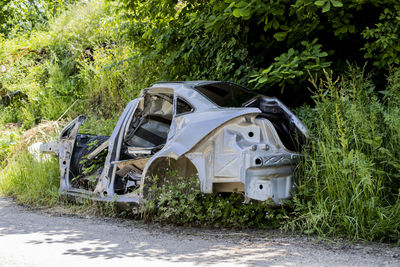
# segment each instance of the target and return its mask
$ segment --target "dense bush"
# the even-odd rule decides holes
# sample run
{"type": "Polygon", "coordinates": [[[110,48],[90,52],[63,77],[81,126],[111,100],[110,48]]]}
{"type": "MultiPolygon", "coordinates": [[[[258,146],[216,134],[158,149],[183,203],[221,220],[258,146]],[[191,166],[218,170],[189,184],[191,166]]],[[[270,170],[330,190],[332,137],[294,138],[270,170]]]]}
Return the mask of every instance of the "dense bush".
{"type": "Polygon", "coordinates": [[[307,71],[321,73],[322,68],[328,67],[341,72],[347,67],[346,61],[356,62],[361,65],[369,58],[384,74],[389,64],[398,64],[399,46],[396,41],[399,33],[399,19],[400,5],[398,1],[390,0],[343,1],[339,0],[287,0],[265,1],[261,0],[189,1],[165,0],[161,1],[121,0],[131,12],[130,36],[135,42],[135,46],[140,48],[149,59],[157,58],[166,71],[161,75],[166,79],[215,79],[232,80],[246,85],[252,79],[251,87],[256,87],[266,91],[276,88],[296,90],[303,94],[306,84],[307,71]]]}
{"type": "Polygon", "coordinates": [[[192,80],[205,79],[234,81],[267,94],[277,94],[285,88],[286,103],[299,105],[308,101],[307,78],[308,72],[321,75],[323,68],[329,68],[339,73],[348,67],[346,61],[362,64],[367,60],[371,60],[377,68],[372,72],[379,78],[388,71],[390,65],[398,65],[398,50],[397,42],[400,6],[396,1],[348,1],[344,3],[340,1],[282,0],[270,2],[260,1],[180,1],[170,0],[156,1],[123,0],[106,3],[99,1],[84,1],[68,6],[69,1],[54,1],[65,8],[57,10],[57,16],[48,16],[47,26],[39,31],[33,30],[27,35],[22,34],[0,41],[0,64],[5,74],[0,77],[0,95],[16,89],[28,94],[29,103],[23,105],[24,110],[9,118],[15,121],[25,120],[25,126],[29,127],[42,119],[56,119],[74,103],[71,113],[90,109],[101,117],[111,117],[122,109],[125,103],[137,94],[138,90],[159,80],[192,80]]]}
{"type": "MultiPolygon", "coordinates": [[[[22,100],[22,104],[17,102],[7,107],[0,107],[0,112],[6,120],[3,122],[23,122],[27,129],[42,119],[56,119],[74,103],[74,110],[85,110],[89,103],[85,100],[96,99],[96,91],[104,89],[97,86],[96,77],[105,77],[97,72],[103,71],[105,60],[100,60],[101,56],[97,57],[96,63],[93,63],[95,56],[107,47],[107,43],[118,40],[113,31],[115,23],[112,13],[115,13],[114,7],[98,1],[91,1],[70,6],[55,18],[50,20],[47,31],[32,31],[27,35],[20,35],[14,38],[2,39],[0,43],[0,62],[2,75],[0,75],[0,96],[6,96],[9,92],[18,90],[27,95],[27,99],[22,100]],[[103,26],[105,30],[98,26],[103,26]]],[[[110,57],[114,48],[110,47],[107,55],[103,55],[102,58],[110,57]]],[[[115,97],[109,101],[115,101],[115,97]]]]}
{"type": "Polygon", "coordinates": [[[24,33],[28,33],[33,30],[38,29],[42,29],[47,27],[47,21],[51,18],[59,14],[65,6],[76,1],[74,0],[9,0],[9,1],[0,1],[0,34],[11,37],[24,33]]]}
{"type": "Polygon", "coordinates": [[[199,180],[197,177],[185,178],[179,177],[175,171],[168,171],[164,177],[155,177],[149,178],[145,186],[146,193],[146,201],[139,210],[142,217],[147,220],[157,221],[165,223],[172,223],[180,225],[225,227],[246,228],[275,228],[285,223],[285,219],[290,218],[285,215],[285,210],[280,207],[273,208],[268,200],[263,202],[251,200],[248,204],[244,204],[245,199],[243,193],[219,193],[207,194],[201,193],[199,180]]]}

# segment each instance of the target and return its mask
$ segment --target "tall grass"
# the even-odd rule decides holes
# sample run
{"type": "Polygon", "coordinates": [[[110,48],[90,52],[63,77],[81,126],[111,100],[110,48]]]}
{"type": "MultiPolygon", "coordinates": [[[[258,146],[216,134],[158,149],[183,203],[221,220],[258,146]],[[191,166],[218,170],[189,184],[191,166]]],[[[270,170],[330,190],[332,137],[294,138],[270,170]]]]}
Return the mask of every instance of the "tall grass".
{"type": "Polygon", "coordinates": [[[359,239],[400,242],[400,201],[399,197],[400,175],[400,84],[400,71],[393,72],[389,79],[387,89],[378,94],[369,78],[365,76],[364,71],[353,67],[345,77],[335,79],[327,72],[325,79],[318,81],[310,79],[314,86],[315,109],[303,109],[304,118],[315,138],[306,149],[302,177],[299,186],[299,194],[293,199],[298,216],[290,225],[301,227],[307,233],[316,232],[321,235],[341,235],[355,239],[359,239]]]}
{"type": "Polygon", "coordinates": [[[47,160],[39,162],[31,155],[27,151],[21,152],[16,155],[18,156],[10,160],[5,168],[0,171],[0,193],[6,196],[13,197],[20,203],[29,204],[35,206],[52,206],[58,202],[59,172],[57,161],[55,159],[47,160]]]}
{"type": "Polygon", "coordinates": [[[22,133],[19,130],[17,125],[8,125],[10,128],[0,129],[0,196],[6,196],[13,197],[20,203],[29,204],[35,206],[52,206],[58,202],[59,172],[58,160],[54,157],[49,155],[40,155],[34,148],[30,149],[29,146],[39,141],[44,142],[49,142],[53,140],[59,135],[61,122],[44,122],[34,128],[22,133]]]}

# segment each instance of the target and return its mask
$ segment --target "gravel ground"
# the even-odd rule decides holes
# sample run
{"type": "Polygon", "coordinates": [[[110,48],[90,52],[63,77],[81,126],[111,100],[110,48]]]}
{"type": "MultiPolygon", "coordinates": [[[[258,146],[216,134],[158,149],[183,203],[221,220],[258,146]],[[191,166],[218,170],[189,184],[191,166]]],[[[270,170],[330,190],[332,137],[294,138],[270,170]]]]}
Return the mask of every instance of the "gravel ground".
{"type": "Polygon", "coordinates": [[[56,210],[34,210],[14,204],[12,200],[7,198],[0,198],[0,266],[169,266],[333,266],[400,266],[400,248],[384,244],[366,243],[351,243],[344,241],[321,241],[303,236],[283,234],[277,231],[244,231],[205,229],[165,226],[154,224],[146,224],[139,221],[69,215],[56,210]]]}

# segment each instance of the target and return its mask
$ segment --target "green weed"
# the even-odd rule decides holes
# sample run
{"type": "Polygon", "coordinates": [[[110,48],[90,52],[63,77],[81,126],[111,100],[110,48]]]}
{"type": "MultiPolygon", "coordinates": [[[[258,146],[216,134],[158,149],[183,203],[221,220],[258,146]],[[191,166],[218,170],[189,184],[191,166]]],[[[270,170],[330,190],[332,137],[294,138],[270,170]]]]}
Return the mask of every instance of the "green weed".
{"type": "Polygon", "coordinates": [[[52,206],[58,203],[59,195],[58,191],[59,183],[59,169],[58,162],[54,159],[45,160],[38,162],[28,151],[22,151],[10,160],[5,168],[0,171],[0,193],[3,195],[15,198],[17,202],[36,206],[52,206]]]}
{"type": "Polygon", "coordinates": [[[17,134],[14,132],[9,132],[6,134],[1,134],[0,137],[0,169],[6,165],[6,160],[12,150],[13,146],[16,144],[17,134]]]}
{"type": "Polygon", "coordinates": [[[219,193],[207,194],[201,193],[199,186],[199,179],[195,177],[187,178],[178,177],[175,173],[166,175],[170,178],[149,177],[145,188],[146,194],[146,200],[140,209],[141,216],[146,220],[158,221],[165,223],[172,223],[180,225],[203,226],[223,227],[246,228],[258,227],[259,228],[276,228],[284,224],[288,218],[285,214],[285,210],[281,207],[273,208],[268,200],[263,202],[251,200],[248,204],[244,204],[245,199],[243,193],[219,193]]]}
{"type": "Polygon", "coordinates": [[[327,72],[325,79],[319,82],[311,80],[315,87],[315,108],[307,110],[308,115],[305,121],[315,137],[304,151],[305,158],[298,193],[293,199],[298,217],[292,221],[290,225],[299,227],[308,233],[316,232],[320,235],[339,235],[354,239],[400,242],[400,203],[399,199],[400,179],[399,171],[400,167],[399,117],[400,97],[399,89],[400,71],[394,72],[389,79],[389,85],[381,95],[376,94],[374,86],[359,68],[351,68],[351,72],[346,77],[335,79],[327,72]]]}

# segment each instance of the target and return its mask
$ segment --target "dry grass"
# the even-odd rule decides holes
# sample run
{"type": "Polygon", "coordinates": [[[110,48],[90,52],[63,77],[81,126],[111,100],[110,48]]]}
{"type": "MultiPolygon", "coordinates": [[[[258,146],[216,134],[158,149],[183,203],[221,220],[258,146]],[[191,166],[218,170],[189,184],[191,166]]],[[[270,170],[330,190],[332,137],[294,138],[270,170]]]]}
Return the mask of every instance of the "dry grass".
{"type": "Polygon", "coordinates": [[[54,139],[55,136],[59,135],[62,128],[65,124],[65,121],[44,121],[42,122],[36,126],[24,132],[21,137],[21,143],[24,145],[28,146],[34,143],[39,142],[47,142],[54,139]]]}

